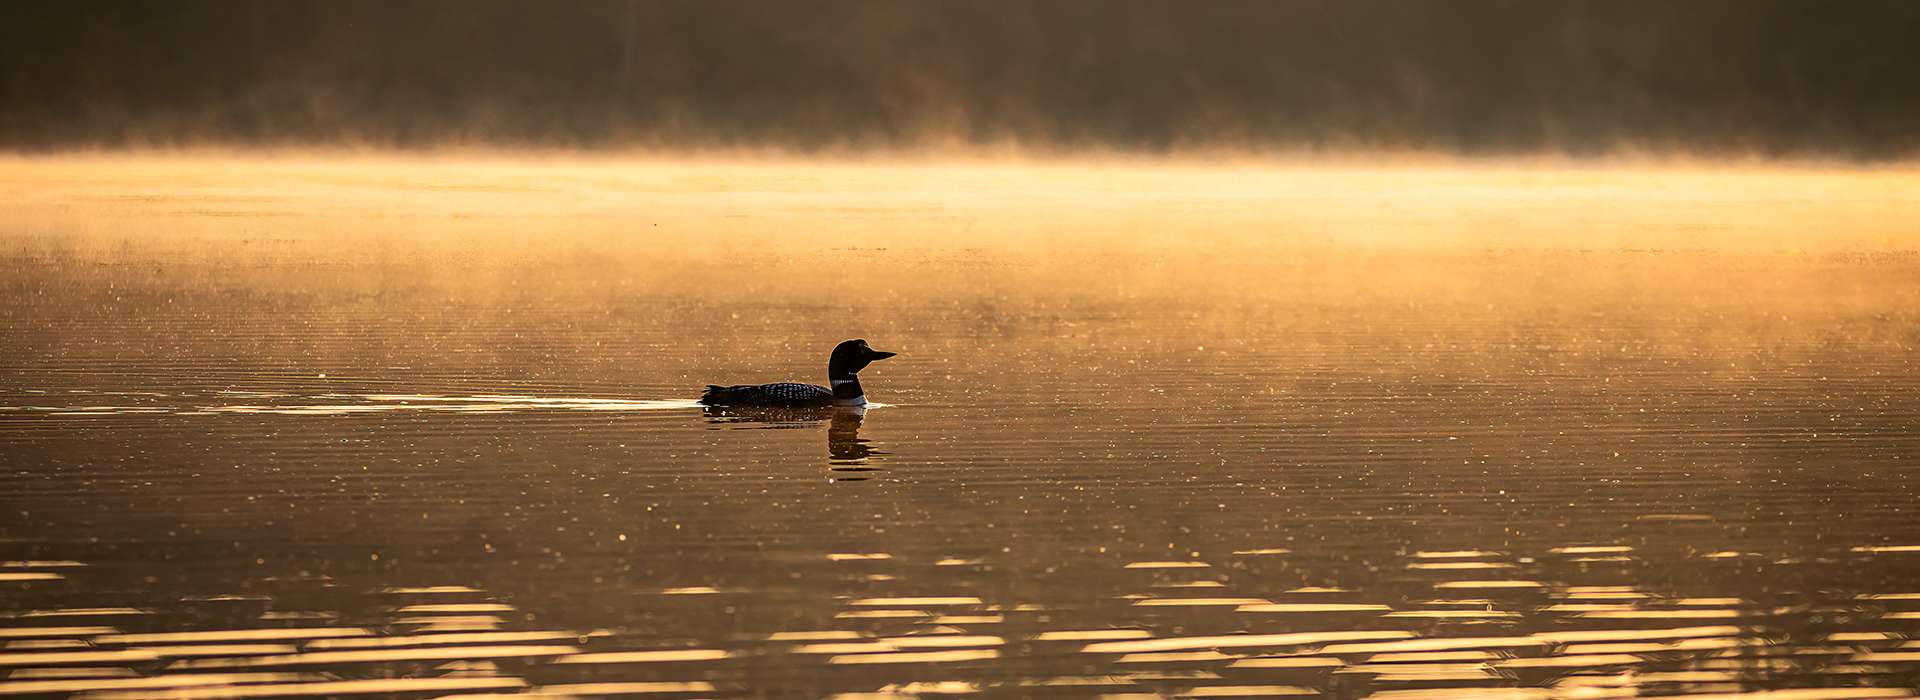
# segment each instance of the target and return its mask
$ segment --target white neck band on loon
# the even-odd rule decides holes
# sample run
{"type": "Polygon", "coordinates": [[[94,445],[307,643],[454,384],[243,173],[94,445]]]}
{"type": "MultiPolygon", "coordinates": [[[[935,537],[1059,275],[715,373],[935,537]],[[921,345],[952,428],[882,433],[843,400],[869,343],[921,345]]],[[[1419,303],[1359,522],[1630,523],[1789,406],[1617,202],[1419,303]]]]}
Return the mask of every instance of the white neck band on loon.
{"type": "Polygon", "coordinates": [[[836,405],[862,405],[866,403],[863,390],[858,381],[857,377],[850,376],[846,378],[834,378],[829,380],[836,405]]]}

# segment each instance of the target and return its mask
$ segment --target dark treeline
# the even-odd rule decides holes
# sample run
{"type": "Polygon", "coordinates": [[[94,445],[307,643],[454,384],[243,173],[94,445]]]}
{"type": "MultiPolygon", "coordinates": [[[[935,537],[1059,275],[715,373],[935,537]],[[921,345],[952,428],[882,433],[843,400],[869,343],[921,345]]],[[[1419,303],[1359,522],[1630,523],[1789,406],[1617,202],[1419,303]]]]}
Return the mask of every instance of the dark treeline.
{"type": "Polygon", "coordinates": [[[1627,149],[1893,159],[1920,151],[1920,3],[1903,1],[1671,0],[1363,0],[1287,1],[1071,0],[817,0],[778,2],[715,0],[166,0],[0,3],[0,145],[22,149],[203,144],[434,146],[438,145],[866,148],[1015,143],[1034,148],[1426,149],[1474,154],[1544,152],[1591,154],[1627,149]]]}

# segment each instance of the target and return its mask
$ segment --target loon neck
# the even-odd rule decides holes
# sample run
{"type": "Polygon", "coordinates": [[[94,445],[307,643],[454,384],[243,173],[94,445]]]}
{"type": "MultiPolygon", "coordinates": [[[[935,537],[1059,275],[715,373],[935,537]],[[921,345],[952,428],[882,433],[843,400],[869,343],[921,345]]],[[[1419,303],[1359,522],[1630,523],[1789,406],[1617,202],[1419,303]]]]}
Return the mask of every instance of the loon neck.
{"type": "Polygon", "coordinates": [[[863,390],[856,376],[851,374],[830,377],[830,384],[836,404],[845,405],[865,405],[863,390]]]}

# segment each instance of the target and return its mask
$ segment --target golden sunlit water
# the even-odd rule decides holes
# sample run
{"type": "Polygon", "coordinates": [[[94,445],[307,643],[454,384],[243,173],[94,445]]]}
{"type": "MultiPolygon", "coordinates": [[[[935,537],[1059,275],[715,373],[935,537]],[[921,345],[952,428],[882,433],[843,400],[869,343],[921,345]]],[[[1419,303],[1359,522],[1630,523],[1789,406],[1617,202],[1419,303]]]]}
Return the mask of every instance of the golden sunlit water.
{"type": "Polygon", "coordinates": [[[1710,163],[1413,162],[1367,163],[679,160],[286,154],[8,157],[0,174],[0,696],[231,698],[371,695],[1180,697],[1583,698],[1665,695],[1813,700],[1909,696],[1920,681],[1920,365],[1920,175],[1909,169],[1710,163]],[[863,412],[723,412],[696,405],[702,385],[824,380],[827,351],[849,337],[900,354],[861,373],[872,406],[863,412]]]}

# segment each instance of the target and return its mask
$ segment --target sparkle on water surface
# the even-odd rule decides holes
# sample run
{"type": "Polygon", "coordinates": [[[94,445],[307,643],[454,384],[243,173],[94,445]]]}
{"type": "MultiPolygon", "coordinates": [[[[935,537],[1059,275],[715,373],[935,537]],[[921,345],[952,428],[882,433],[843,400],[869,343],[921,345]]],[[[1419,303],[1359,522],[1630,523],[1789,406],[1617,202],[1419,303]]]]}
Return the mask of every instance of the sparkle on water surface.
{"type": "Polygon", "coordinates": [[[1533,165],[1329,167],[437,160],[97,156],[0,163],[0,696],[140,697],[905,695],[1091,695],[1585,698],[1672,694],[1793,700],[1906,696],[1920,681],[1920,519],[1915,516],[1920,330],[1920,190],[1906,171],[1533,165]],[[870,411],[728,413],[692,403],[705,383],[823,382],[827,350],[855,336],[901,354],[862,373],[870,411]]]}

